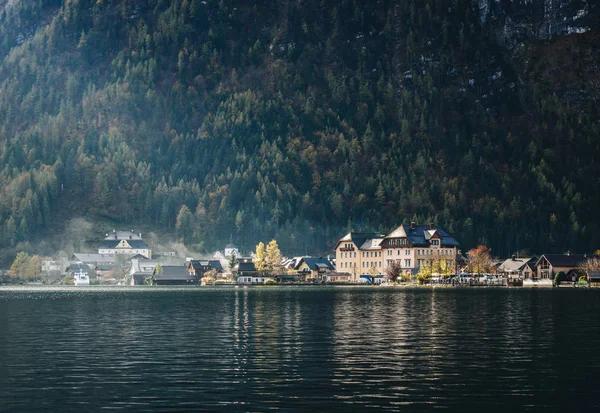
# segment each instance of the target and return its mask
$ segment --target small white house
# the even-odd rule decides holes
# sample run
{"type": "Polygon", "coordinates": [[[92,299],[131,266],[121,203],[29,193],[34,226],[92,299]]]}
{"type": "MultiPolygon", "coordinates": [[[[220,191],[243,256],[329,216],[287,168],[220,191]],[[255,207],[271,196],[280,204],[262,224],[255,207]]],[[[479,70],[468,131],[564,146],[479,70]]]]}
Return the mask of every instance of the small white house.
{"type": "Polygon", "coordinates": [[[238,284],[246,285],[259,284],[264,284],[266,280],[267,280],[273,277],[265,275],[264,275],[255,274],[257,275],[250,275],[238,276],[237,281],[238,284]]]}
{"type": "Polygon", "coordinates": [[[229,258],[230,257],[235,254],[236,258],[240,256],[238,248],[232,243],[229,243],[225,248],[224,253],[225,257],[229,258]]]}

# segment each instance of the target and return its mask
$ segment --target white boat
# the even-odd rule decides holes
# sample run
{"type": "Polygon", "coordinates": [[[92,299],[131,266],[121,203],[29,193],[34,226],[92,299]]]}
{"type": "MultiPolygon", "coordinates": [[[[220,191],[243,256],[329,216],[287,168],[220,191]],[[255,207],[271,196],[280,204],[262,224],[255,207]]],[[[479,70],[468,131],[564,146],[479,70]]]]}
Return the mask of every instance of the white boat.
{"type": "Polygon", "coordinates": [[[74,277],[74,285],[78,286],[85,285],[90,285],[90,280],[89,275],[85,272],[75,272],[73,273],[74,277]]]}

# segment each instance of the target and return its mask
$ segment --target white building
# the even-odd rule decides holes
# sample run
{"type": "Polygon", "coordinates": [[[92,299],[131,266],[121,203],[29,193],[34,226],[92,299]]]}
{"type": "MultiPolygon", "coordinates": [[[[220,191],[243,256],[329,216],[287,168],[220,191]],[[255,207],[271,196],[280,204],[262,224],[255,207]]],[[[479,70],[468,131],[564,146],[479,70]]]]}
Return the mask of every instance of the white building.
{"type": "Polygon", "coordinates": [[[117,231],[113,230],[112,234],[108,234],[101,244],[98,250],[98,254],[122,254],[134,256],[135,255],[141,255],[151,259],[152,252],[148,246],[141,237],[141,234],[137,234],[132,231],[129,232],[125,231],[117,231]]]}
{"type": "Polygon", "coordinates": [[[236,258],[240,256],[238,248],[232,243],[230,243],[225,247],[224,252],[225,257],[229,258],[230,257],[235,254],[236,258]]]}

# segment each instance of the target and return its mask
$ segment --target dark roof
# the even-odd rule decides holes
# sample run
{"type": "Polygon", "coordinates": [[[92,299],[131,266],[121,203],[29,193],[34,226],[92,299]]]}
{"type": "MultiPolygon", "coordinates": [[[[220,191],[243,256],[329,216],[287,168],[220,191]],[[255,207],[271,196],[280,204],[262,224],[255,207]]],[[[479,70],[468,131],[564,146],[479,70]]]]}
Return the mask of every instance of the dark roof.
{"type": "Polygon", "coordinates": [[[257,271],[253,262],[248,263],[246,262],[241,262],[243,263],[239,263],[238,270],[238,272],[253,272],[257,271]]]}
{"type": "Polygon", "coordinates": [[[366,242],[366,240],[374,238],[383,238],[383,234],[376,233],[356,232],[351,232],[350,234],[352,242],[359,248],[366,242]]]}
{"type": "Polygon", "coordinates": [[[162,274],[156,274],[156,269],[154,272],[154,276],[156,280],[194,280],[196,279],[195,275],[190,275],[186,267],[182,266],[162,266],[162,274]]]}
{"type": "Polygon", "coordinates": [[[600,281],[600,271],[588,271],[588,277],[589,281],[595,281],[593,282],[600,281]]]}
{"type": "Polygon", "coordinates": [[[305,257],[300,260],[297,266],[297,268],[304,262],[312,270],[316,270],[326,268],[330,270],[334,270],[334,266],[332,264],[329,259],[321,257],[316,258],[312,257],[305,257]]]}
{"type": "Polygon", "coordinates": [[[585,263],[586,259],[586,255],[582,254],[545,254],[537,261],[539,262],[544,256],[553,267],[578,267],[585,263]]]}
{"type": "Polygon", "coordinates": [[[214,269],[221,272],[223,271],[223,268],[220,261],[218,260],[191,260],[190,263],[193,269],[198,271],[199,270],[204,270],[208,267],[210,267],[210,269],[214,269]]]}
{"type": "Polygon", "coordinates": [[[191,259],[190,264],[194,270],[202,270],[203,268],[203,267],[207,266],[208,263],[205,261],[196,260],[192,260],[191,259]]]}
{"type": "Polygon", "coordinates": [[[81,272],[88,273],[88,275],[91,271],[91,269],[87,264],[79,263],[75,263],[71,264],[69,268],[70,268],[71,272],[81,272]]]}
{"type": "MultiPolygon", "coordinates": [[[[100,244],[99,249],[115,249],[122,240],[105,240],[100,244]]],[[[142,240],[133,240],[126,239],[125,241],[134,249],[147,249],[148,247],[146,243],[142,240]]]]}
{"type": "MultiPolygon", "coordinates": [[[[410,226],[405,226],[405,230],[408,238],[413,245],[417,245],[428,246],[429,243],[426,237],[426,233],[430,230],[429,226],[423,225],[418,225],[412,230],[410,226]]],[[[441,242],[440,242],[442,246],[458,246],[459,244],[456,239],[440,228],[434,226],[433,228],[441,238],[441,242]]]]}
{"type": "Polygon", "coordinates": [[[437,235],[441,238],[441,246],[459,246],[458,241],[441,228],[437,226],[421,225],[417,225],[413,228],[409,225],[405,225],[403,224],[397,228],[385,237],[386,239],[395,238],[404,238],[404,234],[406,234],[406,238],[409,239],[413,246],[430,246],[429,240],[432,236],[437,235]]]}
{"type": "Polygon", "coordinates": [[[209,263],[211,269],[214,269],[218,271],[223,271],[223,268],[220,261],[218,260],[210,260],[209,263]]]}

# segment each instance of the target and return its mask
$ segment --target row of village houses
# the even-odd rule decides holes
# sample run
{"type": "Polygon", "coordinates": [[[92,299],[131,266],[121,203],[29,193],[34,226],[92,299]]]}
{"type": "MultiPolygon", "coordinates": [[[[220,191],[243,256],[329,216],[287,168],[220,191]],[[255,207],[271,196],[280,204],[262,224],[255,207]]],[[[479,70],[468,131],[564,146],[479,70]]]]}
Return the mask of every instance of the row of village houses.
{"type": "MultiPolygon", "coordinates": [[[[276,281],[328,282],[341,283],[382,282],[387,269],[394,263],[398,265],[403,273],[413,279],[423,264],[435,260],[444,260],[453,273],[460,273],[465,260],[459,249],[459,242],[436,224],[418,225],[414,222],[408,225],[401,225],[389,234],[350,232],[340,239],[335,246],[335,258],[301,256],[283,260],[281,274],[276,274],[276,281]]],[[[116,265],[121,265],[130,283],[134,285],[144,284],[149,277],[157,284],[178,284],[197,283],[210,271],[224,278],[226,274],[235,273],[239,284],[259,284],[272,277],[257,270],[251,257],[240,257],[236,268],[225,270],[223,263],[232,254],[239,255],[239,250],[231,243],[226,246],[224,253],[216,252],[212,259],[199,260],[186,259],[185,264],[167,265],[163,256],[160,260],[152,259],[152,252],[140,235],[130,231],[114,231],[102,241],[97,254],[76,253],[68,260],[43,262],[43,272],[68,270],[76,277],[107,277],[114,273],[116,265]]],[[[557,273],[564,272],[567,278],[575,280],[581,273],[581,269],[590,257],[580,254],[546,254],[539,257],[511,258],[496,265],[496,273],[509,279],[552,281],[557,273]]],[[[586,275],[600,278],[600,273],[593,271],[586,275]]]]}

